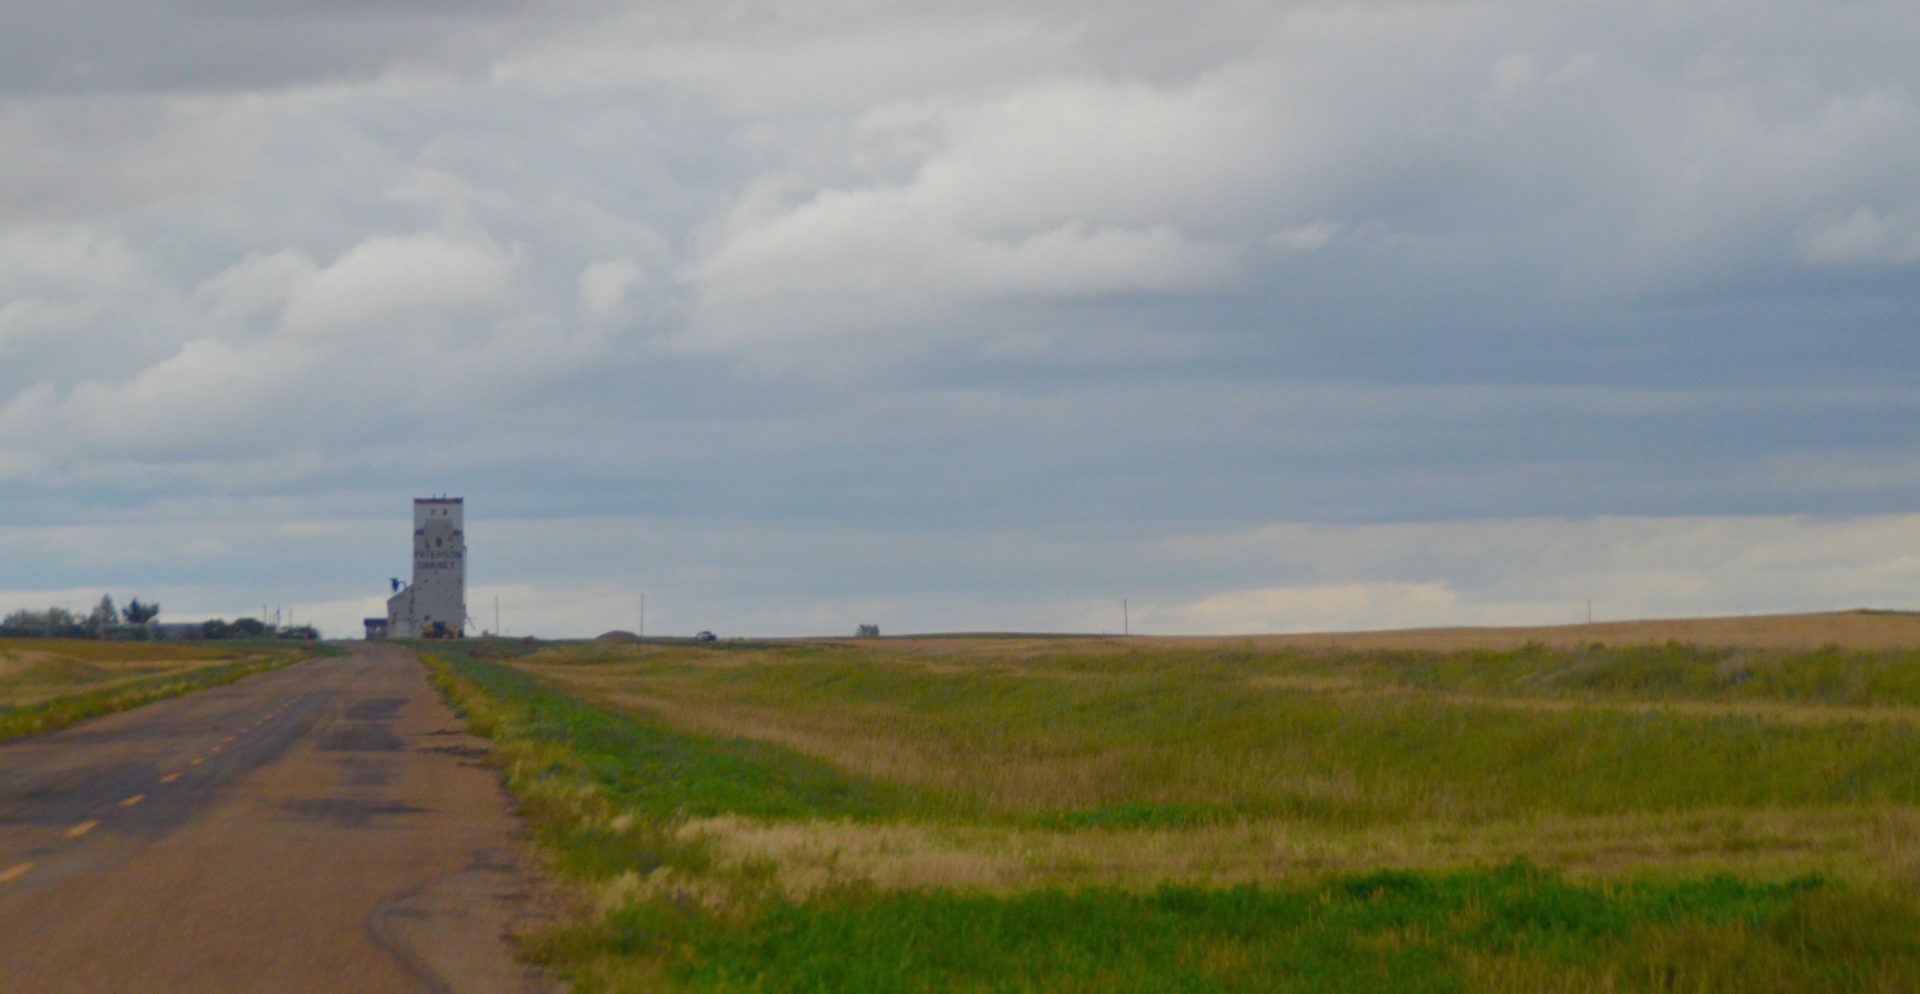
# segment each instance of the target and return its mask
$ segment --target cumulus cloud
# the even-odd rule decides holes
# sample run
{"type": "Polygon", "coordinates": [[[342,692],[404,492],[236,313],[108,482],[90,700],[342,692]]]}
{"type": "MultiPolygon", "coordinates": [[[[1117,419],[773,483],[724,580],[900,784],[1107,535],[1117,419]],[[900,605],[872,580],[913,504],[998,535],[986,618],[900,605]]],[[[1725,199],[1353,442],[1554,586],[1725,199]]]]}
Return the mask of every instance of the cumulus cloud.
{"type": "MultiPolygon", "coordinates": [[[[1549,576],[1555,564],[1490,536],[1503,527],[1574,557],[1540,521],[1727,517],[1742,540],[1780,545],[1745,516],[1883,516],[1920,500],[1914,409],[1916,69],[1920,22],[1893,0],[1822,9],[1766,0],[1734,19],[1716,5],[1110,3],[748,0],[728,7],[592,3],[347,3],[71,5],[0,12],[0,253],[0,522],[85,526],[180,503],[325,495],[313,518],[455,487],[554,529],[545,548],[611,555],[586,518],[657,515],[708,541],[701,608],[720,615],[812,582],[730,535],[759,528],[814,538],[774,545],[799,562],[854,562],[895,589],[849,584],[754,623],[822,627],[840,609],[971,624],[1090,625],[1110,613],[1101,583],[1153,591],[1168,627],[1325,622],[1536,611],[1539,590],[1499,591],[1492,575],[1549,576]],[[1260,537],[1271,520],[1302,528],[1411,527],[1398,538],[1340,531],[1367,567],[1264,568],[1291,555],[1260,537]],[[1423,571],[1428,543],[1493,543],[1511,554],[1423,571]],[[1129,546],[1119,535],[1170,543],[1142,560],[1186,578],[1164,584],[1102,551],[1129,546]],[[850,553],[917,530],[945,538],[897,561],[850,553]],[[1012,601],[984,595],[1010,562],[1045,578],[1012,601]],[[1187,569],[1176,535],[1225,537],[1187,569]]],[[[1664,573],[1646,561],[1634,604],[1712,606],[1711,588],[1739,587],[1742,605],[1793,601],[1697,563],[1664,573]]],[[[643,577],[541,578],[541,596],[613,605],[643,577]]],[[[352,613],[366,564],[348,563],[302,598],[352,613]]]]}
{"type": "Polygon", "coordinates": [[[1265,240],[1270,247],[1283,252],[1306,253],[1318,251],[1348,231],[1348,226],[1342,223],[1323,219],[1300,224],[1289,225],[1270,233],[1265,240]]]}
{"type": "Polygon", "coordinates": [[[1256,48],[1274,30],[1280,8],[1235,2],[1194,4],[1175,10],[1160,5],[1073,0],[1036,6],[1002,0],[959,8],[927,0],[859,0],[827,6],[783,0],[756,0],[742,8],[680,7],[646,4],[613,5],[607,16],[562,25],[525,49],[504,55],[496,70],[507,78],[560,86],[663,85],[700,94],[731,114],[804,114],[885,100],[995,91],[1066,76],[1181,80],[1256,48]]]}
{"type": "Polygon", "coordinates": [[[29,99],[7,96],[0,88],[0,146],[9,150],[0,160],[0,221],[15,223],[64,221],[204,195],[217,191],[242,174],[257,151],[266,126],[250,102],[184,99],[144,94],[29,99]]]}
{"type": "Polygon", "coordinates": [[[399,346],[403,357],[418,353],[409,344],[447,345],[446,336],[470,335],[472,326],[459,321],[492,310],[507,292],[516,266],[511,254],[492,245],[455,241],[436,234],[375,238],[359,244],[316,275],[291,298],[281,318],[281,327],[290,339],[318,339],[360,347],[399,346]]]}
{"type": "Polygon", "coordinates": [[[1920,202],[1899,211],[1884,213],[1863,207],[1841,218],[1823,220],[1809,225],[1802,238],[1803,251],[1810,261],[1826,264],[1873,263],[1902,265],[1920,262],[1920,202]]]}
{"type": "MultiPolygon", "coordinates": [[[[1244,262],[1255,247],[1286,257],[1320,252],[1353,234],[1373,235],[1332,270],[1332,293],[1364,293],[1367,281],[1388,282],[1409,309],[1496,307],[1544,323],[1566,308],[1631,309],[1650,297],[1742,295],[1759,272],[1793,279],[1796,232],[1836,201],[1835,177],[1857,191],[1899,188],[1887,165],[1920,150],[1920,117],[1891,64],[1875,63],[1857,81],[1811,80],[1784,33],[1750,29],[1731,42],[1713,42],[1701,17],[1646,14],[1665,44],[1636,47],[1566,8],[1510,9],[1498,28],[1468,21],[1451,7],[1320,5],[1279,13],[1182,75],[1033,80],[1010,68],[1011,94],[952,86],[931,97],[913,86],[878,102],[846,100],[842,113],[807,131],[787,122],[775,136],[806,154],[746,190],[682,275],[696,298],[687,343],[766,361],[769,346],[842,338],[896,350],[904,327],[931,349],[1012,315],[994,308],[1010,299],[1275,292],[1289,280],[1244,262]],[[838,140],[850,150],[828,158],[813,142],[838,140]],[[958,308],[981,316],[970,323],[947,320],[958,308]]],[[[1821,32],[1814,44],[1845,49],[1840,32],[1821,32]]],[[[834,78],[837,68],[824,57],[806,71],[834,78]]],[[[677,82],[711,93],[715,85],[698,75],[677,82]]],[[[1813,256],[1835,252],[1815,233],[1813,256]]]]}
{"type": "Polygon", "coordinates": [[[644,274],[636,262],[629,259],[598,260],[582,270],[577,279],[578,309],[582,317],[592,322],[603,323],[617,322],[629,312],[629,297],[641,283],[644,274]]]}
{"type": "Polygon", "coordinates": [[[518,265],[512,253],[497,246],[426,235],[371,237],[323,267],[296,250],[254,255],[204,281],[191,293],[192,304],[206,321],[169,354],[123,378],[85,378],[65,388],[44,381],[17,394],[0,407],[0,442],[21,446],[57,440],[96,456],[166,459],[192,454],[263,455],[283,447],[290,433],[323,438],[334,447],[365,439],[376,423],[417,411],[422,394],[440,396],[440,371],[487,353],[502,332],[499,320],[518,265]],[[238,416],[239,412],[263,412],[266,418],[238,416]]]}
{"type": "Polygon", "coordinates": [[[283,249],[269,253],[255,253],[199,284],[194,291],[194,297],[215,329],[231,333],[242,333],[255,328],[261,318],[275,320],[294,297],[306,291],[320,273],[319,266],[305,254],[295,250],[283,249]]]}
{"type": "Polygon", "coordinates": [[[121,384],[86,382],[64,394],[47,387],[34,388],[13,399],[0,413],[0,436],[18,442],[28,438],[64,437],[97,452],[135,452],[152,447],[173,451],[182,445],[221,447],[237,435],[252,436],[259,428],[231,416],[235,409],[267,409],[300,374],[297,351],[275,345],[278,361],[264,362],[216,339],[190,341],[179,352],[121,384]]]}
{"type": "Polygon", "coordinates": [[[735,349],[919,325],[952,307],[1001,298],[1197,293],[1222,287],[1234,273],[1243,240],[1227,216],[1233,196],[1254,194],[1274,159],[1248,110],[1250,81],[1202,83],[1172,94],[1139,85],[1077,84],[1041,87],[1001,100],[955,107],[945,102],[894,108],[865,122],[859,135],[871,149],[926,147],[924,157],[905,179],[819,189],[795,199],[805,186],[792,176],[754,188],[730,216],[711,249],[683,274],[697,296],[690,334],[693,345],[735,349]]]}

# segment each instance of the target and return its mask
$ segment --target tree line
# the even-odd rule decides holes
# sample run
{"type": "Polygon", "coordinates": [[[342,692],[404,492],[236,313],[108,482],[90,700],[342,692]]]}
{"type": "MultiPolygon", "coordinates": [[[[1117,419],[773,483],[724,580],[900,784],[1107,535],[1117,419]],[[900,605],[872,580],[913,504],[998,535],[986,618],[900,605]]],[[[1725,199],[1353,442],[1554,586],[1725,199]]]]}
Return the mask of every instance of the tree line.
{"type": "MultiPolygon", "coordinates": [[[[144,640],[156,637],[153,624],[160,616],[161,604],[130,598],[124,607],[118,606],[110,595],[104,595],[90,611],[83,614],[58,606],[40,610],[18,609],[0,619],[0,637],[81,638],[144,640]]],[[[231,621],[216,618],[166,634],[169,638],[207,639],[211,640],[276,638],[317,639],[320,635],[311,625],[289,626],[271,626],[258,619],[242,618],[231,621]]]]}

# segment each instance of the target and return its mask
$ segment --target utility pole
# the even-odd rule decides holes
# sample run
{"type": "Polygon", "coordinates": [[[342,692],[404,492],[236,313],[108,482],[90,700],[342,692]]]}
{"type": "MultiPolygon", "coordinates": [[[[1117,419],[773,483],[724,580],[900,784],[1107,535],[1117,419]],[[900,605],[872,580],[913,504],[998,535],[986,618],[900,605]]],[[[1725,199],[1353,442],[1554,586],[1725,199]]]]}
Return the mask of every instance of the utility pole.
{"type": "Polygon", "coordinates": [[[1128,600],[1123,597],[1123,636],[1130,636],[1130,614],[1128,600]]]}
{"type": "Polygon", "coordinates": [[[494,633],[496,637],[503,635],[500,625],[499,596],[495,595],[493,599],[494,603],[495,624],[494,633]]]}
{"type": "Polygon", "coordinates": [[[639,607],[639,626],[637,635],[644,640],[645,634],[646,604],[646,596],[643,592],[640,596],[639,607]]]}

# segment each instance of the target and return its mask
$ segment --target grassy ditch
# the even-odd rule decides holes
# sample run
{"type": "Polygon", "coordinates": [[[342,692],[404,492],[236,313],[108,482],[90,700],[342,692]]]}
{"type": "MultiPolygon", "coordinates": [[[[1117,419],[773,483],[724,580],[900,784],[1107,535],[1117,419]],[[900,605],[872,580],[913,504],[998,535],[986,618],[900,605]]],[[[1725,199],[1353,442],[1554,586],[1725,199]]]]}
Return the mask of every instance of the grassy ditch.
{"type": "Polygon", "coordinates": [[[611,873],[647,873],[665,865],[698,873],[708,867],[702,843],[675,830],[686,819],[734,814],[760,818],[876,818],[894,807],[896,790],[842,775],[824,763],[761,743],[687,735],[594,707],[543,685],[525,673],[454,648],[425,656],[434,680],[476,733],[498,742],[509,784],[542,842],[557,854],[560,870],[571,876],[591,879],[611,873]]]}
{"type": "Polygon", "coordinates": [[[306,648],[280,643],[239,643],[219,646],[155,646],[149,643],[77,642],[58,640],[22,640],[0,645],[1,660],[9,664],[0,675],[0,741],[57,730],[94,717],[139,707],[153,702],[233,682],[250,675],[339,650],[324,646],[306,648]]]}
{"type": "MultiPolygon", "coordinates": [[[[1273,676],[1326,678],[1324,659],[1140,658],[1084,645],[982,647],[978,658],[893,643],[877,646],[770,645],[736,648],[455,646],[427,658],[436,681],[476,731],[495,740],[508,782],[557,870],[584,894],[579,920],[533,939],[528,948],[585,991],[1899,991],[1920,989],[1920,901],[1915,901],[1911,769],[1920,755],[1900,722],[1807,722],[1650,711],[1487,708],[1441,696],[1486,679],[1470,670],[1423,699],[1383,705],[1350,685],[1405,687],[1408,660],[1336,673],[1339,689],[1260,686],[1273,676]],[[1839,796],[1806,777],[1823,766],[1869,786],[1839,796]],[[1340,805],[1269,803],[1311,782],[1340,805]],[[1279,749],[1306,773],[1258,760],[1279,749]],[[1733,790],[1711,781],[1729,776],[1755,782],[1733,790]]],[[[1583,691],[1523,689],[1525,664],[1509,680],[1480,682],[1478,692],[1580,701],[1583,691]]],[[[1683,680],[1687,699],[1712,695],[1683,680]]]]}

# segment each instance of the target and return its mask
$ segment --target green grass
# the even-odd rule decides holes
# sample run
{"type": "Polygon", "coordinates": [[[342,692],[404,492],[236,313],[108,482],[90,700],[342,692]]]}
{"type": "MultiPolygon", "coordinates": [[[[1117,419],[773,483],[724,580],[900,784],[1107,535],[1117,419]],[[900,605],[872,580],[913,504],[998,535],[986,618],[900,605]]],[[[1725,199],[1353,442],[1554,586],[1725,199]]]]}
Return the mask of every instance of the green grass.
{"type": "Polygon", "coordinates": [[[1920,706],[1920,651],[1852,650],[1832,646],[1802,651],[1769,651],[1668,642],[1662,645],[1607,646],[1598,644],[1568,652],[1534,644],[1518,650],[1429,653],[1399,651],[1262,653],[1253,651],[1220,653],[1217,662],[1224,668],[1250,673],[1335,675],[1348,680],[1427,691],[1457,691],[1596,700],[1669,701],[1768,701],[1798,704],[1920,706]]]}
{"type": "Polygon", "coordinates": [[[311,649],[290,648],[284,644],[233,646],[230,654],[240,657],[232,661],[127,681],[103,688],[68,693],[24,705],[0,708],[0,741],[57,730],[85,720],[233,682],[243,677],[339,650],[324,646],[311,649]]]}
{"type": "Polygon", "coordinates": [[[663,959],[665,978],[681,990],[704,992],[816,991],[967,992],[1349,991],[1452,992],[1520,987],[1550,975],[1562,986],[1598,990],[1844,991],[1909,989],[1919,979],[1920,925],[1911,903],[1833,890],[1816,879],[1761,885],[1720,878],[1674,884],[1577,885],[1521,864],[1444,875],[1397,871],[1335,877],[1306,886],[1216,889],[1168,886],[1151,892],[1043,890],[1005,897],[925,892],[832,896],[802,904],[777,900],[740,925],[660,903],[633,906],[611,916],[594,938],[612,954],[663,959]]]}
{"type": "Polygon", "coordinates": [[[499,713],[497,732],[515,740],[556,747],[551,765],[539,774],[589,782],[612,803],[656,819],[732,814],[766,818],[846,817],[868,818],[896,812],[906,791],[848,776],[819,761],[758,742],[687,735],[598,708],[544,686],[524,672],[469,657],[455,660],[455,672],[483,695],[513,704],[499,713]]]}
{"type": "MultiPolygon", "coordinates": [[[[539,670],[596,700],[595,674],[618,669],[619,686],[639,688],[681,704],[672,717],[749,737],[808,736],[829,742],[822,755],[846,769],[881,768],[916,787],[916,814],[929,819],[1029,819],[1039,824],[1174,824],[1280,816],[1354,828],[1426,817],[1510,818],[1545,813],[1580,816],[1736,806],[1837,806],[1920,803],[1920,722],[1795,722],[1757,714],[1656,713],[1600,706],[1540,709],[1466,695],[1440,699],[1428,691],[1368,698],[1259,685],[1257,678],[1338,671],[1352,683],[1498,691],[1564,686],[1652,687],[1645,699],[1658,704],[1676,685],[1701,686],[1717,655],[1662,647],[1647,655],[1623,651],[1608,664],[1532,650],[1430,659],[1425,670],[1403,654],[1328,662],[1311,656],[1254,660],[1119,658],[1096,670],[1071,654],[1015,670],[938,671],[880,654],[802,645],[766,665],[705,667],[677,653],[616,668],[606,660],[539,670]],[[1064,669],[1085,679],[1051,679],[1064,669]]],[[[1767,665],[1810,687],[1844,685],[1828,655],[1814,652],[1767,665]]],[[[1918,657],[1874,665],[1874,670],[1920,672],[1918,657]]]]}
{"type": "Polygon", "coordinates": [[[1920,736],[1909,722],[1623,709],[1612,704],[1762,700],[1784,707],[1901,705],[1913,659],[1902,653],[1723,654],[1671,646],[1621,653],[1363,654],[1113,653],[1064,642],[1012,650],[990,641],[971,659],[886,642],[856,647],[813,644],[632,649],[435,646],[433,676],[476,730],[495,739],[510,786],[558,870],[583,890],[580,919],[531,939],[529,951],[588,991],[1920,991],[1920,920],[1903,817],[1920,798],[1920,736]],[[1230,838],[1257,869],[1276,839],[1377,840],[1409,827],[1445,835],[1487,832],[1464,865],[1378,864],[1364,871],[1239,873],[1237,887],[1137,869],[1157,853],[1230,838]],[[942,840],[997,867],[1039,867],[1049,850],[1079,851],[1114,868],[1085,886],[1033,883],[927,886],[877,874],[900,838],[942,840]],[[1545,837],[1585,818],[1601,854],[1579,873],[1517,861],[1531,832],[1545,837]],[[1869,826],[1833,845],[1881,846],[1828,859],[1790,833],[1801,817],[1869,826]],[[1785,839],[1760,839],[1742,818],[1789,825],[1785,839]],[[805,856],[825,882],[805,886],[789,864],[805,856]],[[1546,709],[1491,702],[1492,696],[1569,702],[1546,709]],[[1746,868],[1739,874],[1687,871],[1699,861],[1746,868]],[[757,834],[787,840],[785,849],[752,849],[757,834]]]}
{"type": "Polygon", "coordinates": [[[427,658],[434,679],[477,733],[496,739],[506,750],[508,779],[539,839],[557,854],[556,867],[566,875],[591,879],[629,871],[648,872],[664,865],[696,869],[705,865],[701,843],[675,837],[671,826],[688,818],[726,814],[768,818],[877,817],[897,807],[899,789],[847,776],[818,761],[757,742],[686,735],[592,706],[544,686],[525,673],[487,660],[488,645],[436,648],[427,658]]]}

